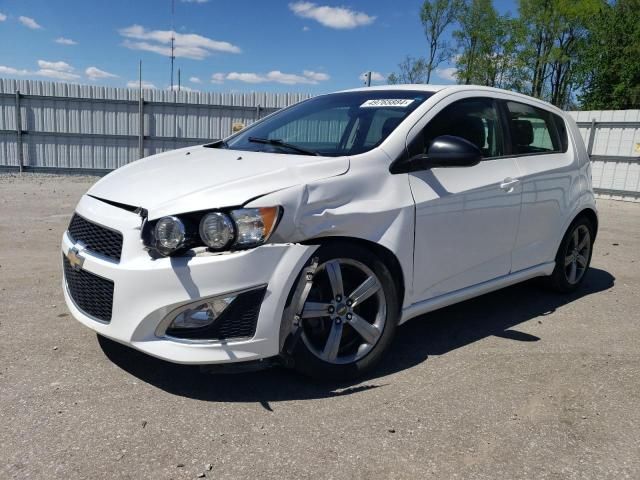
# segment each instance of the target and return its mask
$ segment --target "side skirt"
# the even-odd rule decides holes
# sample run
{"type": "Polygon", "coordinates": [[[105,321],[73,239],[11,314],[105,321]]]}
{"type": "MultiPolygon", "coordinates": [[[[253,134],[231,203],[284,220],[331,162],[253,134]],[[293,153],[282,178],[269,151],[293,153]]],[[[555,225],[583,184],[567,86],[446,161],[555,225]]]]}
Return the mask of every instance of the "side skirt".
{"type": "Polygon", "coordinates": [[[474,297],[475,297],[536,277],[550,275],[553,271],[555,266],[555,262],[549,262],[503,276],[475,285],[413,304],[403,309],[401,319],[399,323],[401,324],[415,317],[474,297]]]}

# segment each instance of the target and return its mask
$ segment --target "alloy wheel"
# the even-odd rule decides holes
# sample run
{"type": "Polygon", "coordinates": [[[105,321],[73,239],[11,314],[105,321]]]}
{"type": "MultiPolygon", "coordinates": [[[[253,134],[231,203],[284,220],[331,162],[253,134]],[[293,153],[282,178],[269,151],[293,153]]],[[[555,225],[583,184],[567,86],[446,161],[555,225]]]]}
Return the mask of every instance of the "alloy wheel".
{"type": "Polygon", "coordinates": [[[573,232],[567,244],[564,260],[564,270],[566,279],[570,285],[574,285],[580,282],[587,269],[591,252],[591,239],[589,229],[584,225],[578,225],[573,232]]]}
{"type": "Polygon", "coordinates": [[[364,264],[354,259],[338,258],[326,262],[318,266],[309,295],[304,305],[302,314],[303,328],[302,339],[309,351],[319,359],[332,364],[346,364],[358,361],[372,350],[382,335],[387,317],[385,294],[381,282],[373,271],[364,264]]]}

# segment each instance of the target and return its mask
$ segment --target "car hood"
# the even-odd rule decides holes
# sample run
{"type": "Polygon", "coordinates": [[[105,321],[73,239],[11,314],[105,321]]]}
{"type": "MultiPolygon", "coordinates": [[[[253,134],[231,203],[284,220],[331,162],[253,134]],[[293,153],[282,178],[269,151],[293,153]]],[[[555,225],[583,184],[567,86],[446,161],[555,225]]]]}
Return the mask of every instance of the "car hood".
{"type": "Polygon", "coordinates": [[[146,209],[151,220],[162,216],[206,209],[240,206],[250,200],[281,189],[343,174],[349,170],[349,158],[321,157],[218,149],[200,146],[180,149],[148,157],[131,163],[112,172],[99,181],[87,193],[97,198],[146,209]]]}

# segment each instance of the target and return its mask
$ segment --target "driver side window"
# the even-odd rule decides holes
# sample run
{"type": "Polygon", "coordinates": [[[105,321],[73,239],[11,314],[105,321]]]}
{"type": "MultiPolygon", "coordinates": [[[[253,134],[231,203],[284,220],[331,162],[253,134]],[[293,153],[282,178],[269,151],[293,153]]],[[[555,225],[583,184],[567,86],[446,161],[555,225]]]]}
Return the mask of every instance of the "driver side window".
{"type": "Polygon", "coordinates": [[[495,102],[488,98],[470,98],[457,101],[446,107],[433,118],[429,122],[419,135],[409,144],[409,152],[410,156],[427,153],[429,147],[435,138],[444,135],[457,136],[469,141],[478,147],[482,153],[483,158],[499,157],[504,154],[503,138],[501,126],[495,102]]]}

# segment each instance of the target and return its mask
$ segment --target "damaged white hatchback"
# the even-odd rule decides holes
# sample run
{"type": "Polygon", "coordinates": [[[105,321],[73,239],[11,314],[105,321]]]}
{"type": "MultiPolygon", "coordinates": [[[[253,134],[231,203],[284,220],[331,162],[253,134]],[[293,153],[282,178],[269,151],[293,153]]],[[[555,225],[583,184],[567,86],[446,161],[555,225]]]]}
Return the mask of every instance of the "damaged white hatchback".
{"type": "Polygon", "coordinates": [[[533,277],[546,276],[551,286],[563,292],[574,290],[585,279],[598,226],[588,156],[575,122],[559,109],[538,100],[505,91],[473,86],[391,86],[348,91],[318,96],[272,114],[227,139],[159,154],[124,166],[100,180],[81,199],[62,242],[65,299],[76,319],[102,335],[162,359],[185,364],[270,363],[275,360],[313,376],[336,378],[359,375],[374,366],[391,343],[397,325],[415,316],[533,277]]]}

